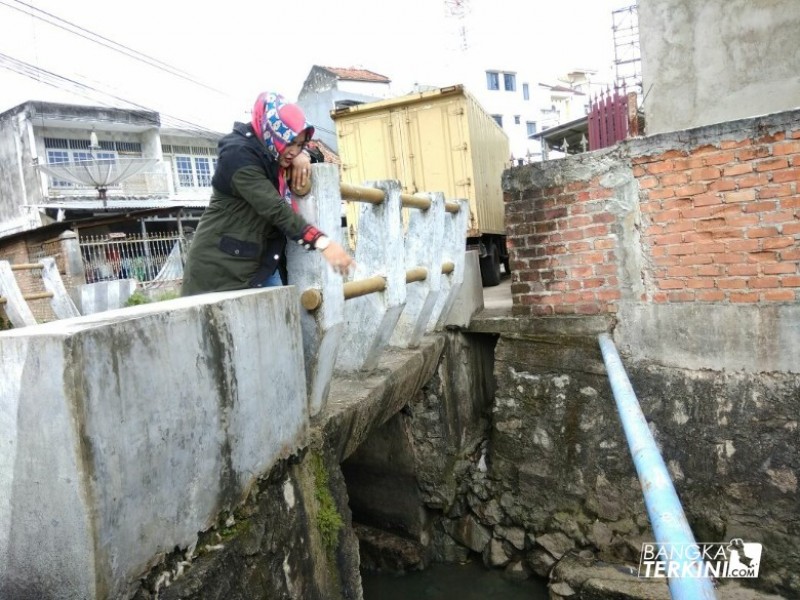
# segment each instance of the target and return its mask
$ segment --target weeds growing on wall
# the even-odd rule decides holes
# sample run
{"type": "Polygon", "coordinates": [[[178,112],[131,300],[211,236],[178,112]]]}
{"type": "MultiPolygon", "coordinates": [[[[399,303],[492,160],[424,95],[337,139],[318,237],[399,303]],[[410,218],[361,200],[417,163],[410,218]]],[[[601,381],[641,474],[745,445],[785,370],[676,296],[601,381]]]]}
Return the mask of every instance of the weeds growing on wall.
{"type": "Polygon", "coordinates": [[[321,455],[313,454],[311,458],[315,484],[315,496],[318,505],[317,526],[326,549],[330,554],[335,550],[338,544],[339,532],[344,525],[343,519],[339,513],[335,502],[328,485],[328,474],[321,455]]]}

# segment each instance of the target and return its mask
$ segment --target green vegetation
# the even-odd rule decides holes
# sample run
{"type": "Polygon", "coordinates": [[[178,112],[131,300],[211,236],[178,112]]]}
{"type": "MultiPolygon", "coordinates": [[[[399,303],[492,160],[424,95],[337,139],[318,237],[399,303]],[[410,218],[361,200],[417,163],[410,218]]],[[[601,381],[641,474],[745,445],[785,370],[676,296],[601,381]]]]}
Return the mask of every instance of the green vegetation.
{"type": "Polygon", "coordinates": [[[151,298],[140,290],[137,290],[129,297],[125,304],[126,307],[134,306],[154,302],[164,301],[174,299],[180,297],[179,291],[171,291],[160,294],[154,298],[151,298]]]}
{"type": "Polygon", "coordinates": [[[329,553],[333,553],[338,544],[338,535],[344,524],[343,520],[337,509],[336,504],[328,486],[328,474],[321,455],[313,454],[311,458],[315,484],[315,496],[318,505],[317,524],[324,546],[329,553]]]}
{"type": "Polygon", "coordinates": [[[150,298],[140,291],[137,290],[129,297],[125,304],[126,307],[139,305],[144,304],[151,302],[150,298]]]}

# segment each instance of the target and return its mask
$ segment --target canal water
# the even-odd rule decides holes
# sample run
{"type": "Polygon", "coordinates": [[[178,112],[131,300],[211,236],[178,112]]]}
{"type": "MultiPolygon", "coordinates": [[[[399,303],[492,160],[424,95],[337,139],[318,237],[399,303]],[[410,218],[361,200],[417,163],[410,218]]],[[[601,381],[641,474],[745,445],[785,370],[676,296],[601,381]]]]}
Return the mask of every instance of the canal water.
{"type": "Polygon", "coordinates": [[[364,600],[490,600],[494,599],[507,600],[548,600],[546,581],[542,580],[513,581],[505,577],[502,571],[486,569],[479,561],[472,561],[465,564],[435,564],[422,571],[416,571],[401,575],[386,574],[370,572],[362,572],[362,580],[364,600]]]}

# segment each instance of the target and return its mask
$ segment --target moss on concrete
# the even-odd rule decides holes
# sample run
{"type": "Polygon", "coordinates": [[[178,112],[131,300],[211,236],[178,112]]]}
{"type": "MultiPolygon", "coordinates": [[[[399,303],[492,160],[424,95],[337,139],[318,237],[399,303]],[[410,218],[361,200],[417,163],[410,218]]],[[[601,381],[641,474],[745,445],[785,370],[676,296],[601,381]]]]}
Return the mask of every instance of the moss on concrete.
{"type": "Polygon", "coordinates": [[[343,521],[329,488],[329,476],[321,455],[315,453],[311,455],[311,464],[314,476],[315,496],[318,505],[317,516],[317,526],[324,546],[329,555],[334,553],[338,544],[339,534],[344,525],[343,521]]]}

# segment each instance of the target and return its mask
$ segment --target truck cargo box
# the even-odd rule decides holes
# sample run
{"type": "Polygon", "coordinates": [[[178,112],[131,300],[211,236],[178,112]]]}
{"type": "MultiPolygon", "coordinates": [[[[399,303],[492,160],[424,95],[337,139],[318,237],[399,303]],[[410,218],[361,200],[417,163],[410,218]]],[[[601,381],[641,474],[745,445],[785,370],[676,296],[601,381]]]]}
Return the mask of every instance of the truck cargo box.
{"type": "MultiPolygon", "coordinates": [[[[404,193],[431,192],[444,192],[446,199],[468,199],[470,212],[467,237],[476,241],[486,235],[505,236],[501,177],[510,157],[508,137],[493,119],[461,85],[429,91],[340,109],[330,113],[336,124],[339,154],[342,164],[342,181],[358,185],[368,180],[399,179],[404,193]]],[[[356,225],[357,208],[351,202],[347,212],[348,223],[356,225]]]]}

